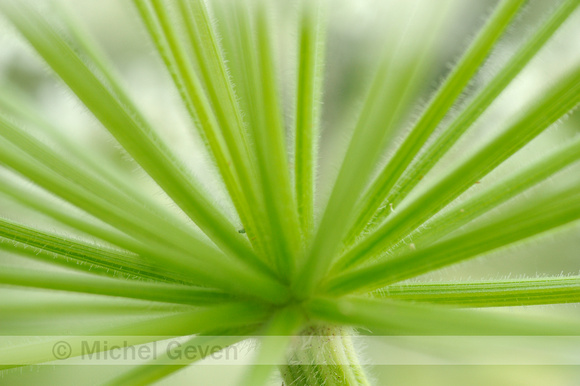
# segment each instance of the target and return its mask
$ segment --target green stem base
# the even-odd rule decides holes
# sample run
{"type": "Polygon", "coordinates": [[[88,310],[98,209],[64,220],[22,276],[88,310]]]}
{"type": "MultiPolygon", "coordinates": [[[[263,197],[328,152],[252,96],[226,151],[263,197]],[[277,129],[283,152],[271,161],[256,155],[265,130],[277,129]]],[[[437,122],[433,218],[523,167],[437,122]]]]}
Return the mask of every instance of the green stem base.
{"type": "Polygon", "coordinates": [[[351,328],[331,326],[312,326],[302,331],[299,338],[292,346],[287,358],[287,364],[280,368],[284,386],[315,386],[348,385],[358,386],[369,385],[353,346],[351,336],[355,333],[351,328]]]}

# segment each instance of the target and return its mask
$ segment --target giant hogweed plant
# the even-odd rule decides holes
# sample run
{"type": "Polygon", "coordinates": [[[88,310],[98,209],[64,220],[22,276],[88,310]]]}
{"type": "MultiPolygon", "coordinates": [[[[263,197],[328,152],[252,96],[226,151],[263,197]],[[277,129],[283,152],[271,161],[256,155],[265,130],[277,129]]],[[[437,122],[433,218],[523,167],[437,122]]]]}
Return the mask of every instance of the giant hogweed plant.
{"type": "MultiPolygon", "coordinates": [[[[27,221],[0,217],[1,253],[18,258],[0,268],[2,333],[9,336],[19,323],[27,335],[106,335],[144,345],[154,336],[187,336],[184,345],[239,343],[249,336],[280,336],[275,344],[267,340],[257,347],[256,363],[287,363],[278,367],[284,384],[369,384],[349,338],[360,328],[368,334],[443,335],[578,335],[579,320],[492,312],[484,308],[580,302],[580,277],[567,275],[479,281],[423,281],[422,275],[563,229],[576,229],[580,215],[580,185],[577,177],[540,195],[531,188],[572,166],[580,157],[580,137],[573,135],[525,158],[525,162],[490,179],[488,175],[562,119],[580,103],[580,62],[556,74],[541,93],[537,93],[465,154],[443,167],[436,167],[463,137],[483,128],[477,123],[504,91],[575,13],[580,0],[559,1],[479,87],[469,87],[524,7],[525,0],[500,0],[439,84],[421,104],[416,101],[437,53],[437,40],[447,22],[437,13],[419,40],[409,39],[414,19],[399,33],[391,35],[358,111],[347,123],[353,123],[343,152],[339,151],[336,177],[318,176],[323,157],[322,100],[334,100],[324,93],[329,16],[330,3],[302,1],[292,5],[294,31],[289,32],[272,18],[275,1],[208,2],[200,0],[133,0],[134,11],[171,78],[189,119],[188,126],[201,138],[229,202],[221,204],[165,136],[163,125],[153,124],[135,102],[103,52],[68,12],[40,12],[34,3],[7,0],[0,3],[4,17],[130,157],[180,210],[176,211],[91,151],[78,145],[6,86],[0,94],[0,161],[3,168],[31,182],[26,185],[5,174],[0,190],[37,215],[27,221]],[[311,345],[296,345],[294,336],[331,336],[311,345]],[[32,259],[62,269],[40,269],[14,263],[32,259]],[[42,298],[54,292],[87,294],[81,298],[42,298]],[[33,222],[39,215],[52,219],[50,231],[33,222]],[[20,286],[30,290],[11,303],[8,297],[20,286]],[[80,210],[55,203],[55,196],[80,210]],[[98,323],[75,323],[84,316],[98,323]],[[42,319],[35,319],[34,310],[43,310],[42,319]],[[289,45],[280,48],[280,33],[289,45]],[[68,236],[57,229],[76,229],[68,236]]],[[[39,341],[3,346],[4,370],[55,360],[44,353],[52,342],[39,341]]],[[[158,358],[107,381],[113,384],[154,383],[186,366],[154,363],[158,358]]],[[[241,383],[255,386],[267,382],[275,367],[250,365],[241,383]]]]}

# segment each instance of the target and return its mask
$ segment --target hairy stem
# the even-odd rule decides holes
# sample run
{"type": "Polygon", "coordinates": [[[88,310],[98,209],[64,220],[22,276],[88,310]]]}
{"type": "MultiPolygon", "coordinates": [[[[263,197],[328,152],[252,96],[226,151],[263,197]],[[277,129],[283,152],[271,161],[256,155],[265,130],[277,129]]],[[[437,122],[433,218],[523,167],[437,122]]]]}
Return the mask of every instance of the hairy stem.
{"type": "Polygon", "coordinates": [[[353,346],[351,338],[353,332],[352,328],[323,325],[321,326],[311,326],[302,331],[298,340],[292,345],[287,358],[287,364],[280,368],[283,380],[283,385],[291,385],[296,386],[307,385],[311,386],[316,385],[369,385],[353,346]]]}

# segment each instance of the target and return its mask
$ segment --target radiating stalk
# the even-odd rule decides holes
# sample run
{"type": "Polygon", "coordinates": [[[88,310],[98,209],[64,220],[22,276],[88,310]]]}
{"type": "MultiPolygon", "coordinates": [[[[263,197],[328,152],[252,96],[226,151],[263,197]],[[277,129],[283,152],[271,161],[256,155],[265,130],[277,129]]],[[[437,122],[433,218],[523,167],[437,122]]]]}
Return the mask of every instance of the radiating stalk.
{"type": "Polygon", "coordinates": [[[346,267],[369,259],[398,243],[401,239],[426,221],[487,174],[545,130],[580,103],[580,65],[570,71],[510,123],[509,127],[477,150],[458,166],[449,172],[406,206],[392,214],[387,221],[341,257],[335,267],[337,271],[346,267]]]}
{"type": "Polygon", "coordinates": [[[322,95],[323,78],[322,73],[325,57],[325,28],[320,4],[316,2],[302,1],[300,5],[299,35],[298,40],[299,47],[297,87],[296,93],[295,144],[294,154],[295,186],[299,215],[303,234],[307,237],[314,232],[314,212],[315,190],[318,150],[318,138],[320,134],[320,111],[322,95]]]}
{"type": "Polygon", "coordinates": [[[139,386],[153,383],[169,376],[174,373],[185,369],[192,364],[216,353],[215,350],[218,348],[225,350],[244,339],[245,338],[242,333],[231,336],[207,336],[201,335],[193,337],[179,345],[177,351],[175,345],[171,347],[163,353],[146,363],[135,367],[135,368],[105,383],[108,386],[139,386]],[[182,353],[198,352],[199,350],[199,355],[185,355],[182,353]],[[179,360],[175,360],[176,355],[180,357],[179,360]]]}
{"type": "Polygon", "coordinates": [[[158,183],[186,214],[192,218],[217,245],[229,254],[241,260],[253,254],[247,243],[237,232],[236,228],[215,206],[205,192],[201,191],[198,183],[175,158],[161,139],[138,111],[119,85],[115,85],[114,90],[107,88],[86,65],[78,55],[38,13],[28,6],[17,7],[10,2],[2,2],[2,8],[13,23],[37,51],[77,95],[82,101],[154,180],[158,183]]]}
{"type": "Polygon", "coordinates": [[[178,89],[196,127],[209,148],[240,217],[247,230],[250,241],[260,249],[260,243],[255,234],[260,232],[261,222],[256,220],[256,214],[260,213],[262,207],[256,192],[254,170],[243,133],[244,128],[235,101],[231,98],[228,84],[220,57],[215,51],[215,45],[210,43],[211,53],[203,40],[211,39],[211,34],[204,22],[196,19],[206,19],[203,5],[198,1],[187,6],[183,1],[177,2],[180,7],[174,14],[181,16],[177,21],[168,7],[159,1],[134,1],[178,89]],[[188,32],[181,35],[178,26],[184,23],[188,32]],[[194,58],[190,61],[190,50],[194,58]],[[192,50],[187,49],[192,45],[192,50]]]}
{"type": "MultiPolygon", "coordinates": [[[[413,162],[411,166],[406,170],[384,202],[391,204],[396,207],[444,155],[487,109],[533,57],[545,46],[547,41],[557,32],[560,27],[580,5],[580,0],[566,0],[560,6],[514,55],[495,77],[477,94],[469,104],[437,138],[434,142],[427,147],[413,162]]],[[[374,216],[373,224],[380,224],[390,214],[389,205],[384,205],[381,209],[377,210],[374,216]]],[[[372,186],[371,190],[378,194],[378,187],[372,186]]]]}
{"type": "Polygon", "coordinates": [[[392,285],[380,290],[375,296],[411,301],[453,305],[463,307],[492,307],[515,306],[550,304],[576,303],[580,302],[580,276],[561,276],[530,279],[465,282],[450,282],[412,283],[405,285],[392,285]]]}
{"type": "MultiPolygon", "coordinates": [[[[59,336],[57,342],[52,339],[15,346],[0,347],[0,363],[6,364],[10,367],[43,363],[56,360],[53,349],[56,343],[63,340],[71,346],[70,357],[73,358],[82,355],[82,342],[91,340],[92,335],[97,342],[103,339],[98,337],[106,337],[110,346],[138,345],[158,340],[203,333],[220,329],[228,329],[239,328],[260,323],[265,319],[266,315],[263,308],[251,304],[241,303],[232,304],[204,307],[192,311],[180,312],[167,316],[149,318],[145,320],[131,323],[119,322],[97,329],[84,329],[84,335],[67,337],[59,336]]],[[[104,350],[105,345],[100,345],[96,352],[100,352],[104,350]]]]}
{"type": "MultiPolygon", "coordinates": [[[[457,99],[463,91],[511,22],[526,0],[505,0],[500,3],[457,64],[433,97],[418,121],[398,148],[387,164],[365,192],[361,200],[365,204],[359,210],[354,227],[351,231],[351,238],[361,232],[371,220],[374,213],[383,203],[386,195],[395,185],[397,181],[411,163],[457,99]]],[[[387,205],[388,214],[391,207],[387,205]]]]}
{"type": "Polygon", "coordinates": [[[546,316],[523,316],[504,314],[482,310],[466,310],[445,306],[428,305],[385,299],[373,299],[366,297],[350,297],[339,299],[316,299],[310,302],[307,307],[311,315],[331,323],[341,323],[358,326],[371,330],[374,334],[391,335],[492,335],[548,336],[569,335],[575,336],[580,334],[580,325],[571,318],[565,319],[546,316]]]}
{"type": "Polygon", "coordinates": [[[502,218],[483,225],[454,237],[451,237],[429,247],[410,251],[388,260],[374,263],[339,274],[325,283],[324,288],[326,292],[336,295],[349,293],[355,291],[367,291],[377,289],[389,284],[407,279],[451,265],[493,250],[574,222],[580,219],[580,188],[573,186],[562,191],[539,200],[515,212],[509,213],[502,218]]]}
{"type": "Polygon", "coordinates": [[[252,116],[254,126],[250,127],[255,142],[259,172],[259,180],[265,201],[271,232],[267,237],[275,247],[275,254],[272,258],[278,268],[287,278],[292,276],[294,262],[300,249],[301,239],[296,201],[290,182],[290,175],[285,142],[285,130],[281,108],[281,94],[280,96],[272,33],[266,1],[258,1],[254,6],[242,7],[244,14],[240,19],[245,25],[244,43],[247,47],[249,79],[253,82],[250,86],[253,90],[256,110],[252,116]]]}
{"type": "MultiPolygon", "coordinates": [[[[580,160],[580,135],[574,140],[556,149],[549,154],[541,158],[514,174],[500,180],[487,188],[480,191],[461,203],[429,221],[427,226],[432,230],[424,233],[420,230],[413,232],[410,236],[415,246],[429,245],[492,210],[496,207],[539,183],[544,181],[563,169],[580,160]]],[[[401,248],[401,245],[394,248],[401,248]]]]}
{"type": "Polygon", "coordinates": [[[67,273],[53,272],[48,276],[44,271],[7,267],[3,267],[0,271],[0,284],[5,284],[23,287],[41,288],[83,293],[120,297],[189,305],[208,305],[218,303],[228,299],[227,295],[218,291],[212,290],[206,288],[156,283],[120,278],[115,279],[92,275],[79,275],[67,273]]]}

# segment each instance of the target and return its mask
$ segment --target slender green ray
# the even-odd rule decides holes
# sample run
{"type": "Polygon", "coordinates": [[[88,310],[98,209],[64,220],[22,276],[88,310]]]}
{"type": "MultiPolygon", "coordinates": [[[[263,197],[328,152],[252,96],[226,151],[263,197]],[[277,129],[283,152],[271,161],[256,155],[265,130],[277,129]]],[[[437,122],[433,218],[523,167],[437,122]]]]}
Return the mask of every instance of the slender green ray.
{"type": "MultiPolygon", "coordinates": [[[[122,272],[140,277],[151,278],[164,278],[165,272],[154,267],[134,254],[97,247],[79,241],[75,241],[53,235],[4,219],[0,218],[0,236],[15,242],[39,249],[33,253],[44,256],[50,262],[52,258],[51,254],[61,255],[72,261],[73,265],[79,262],[87,263],[86,271],[93,265],[122,272]]],[[[5,249],[18,251],[19,247],[8,243],[1,243],[0,246],[5,249]]],[[[79,268],[84,267],[79,264],[79,268]]]]}
{"type": "MultiPolygon", "coordinates": [[[[110,346],[117,345],[134,345],[147,343],[157,340],[190,335],[212,331],[219,329],[238,328],[262,322],[266,316],[263,308],[250,304],[238,303],[234,304],[206,307],[186,312],[181,312],[166,316],[150,318],[144,321],[129,323],[118,323],[114,326],[97,330],[87,330],[83,336],[74,336],[65,338],[72,349],[69,357],[73,358],[82,354],[82,341],[90,340],[90,336],[106,336],[110,346]]],[[[52,350],[56,342],[52,340],[43,340],[45,341],[25,345],[4,347],[0,348],[0,362],[6,364],[14,364],[10,367],[41,363],[56,360],[52,350]]],[[[99,350],[103,351],[104,345],[101,345],[99,350]]],[[[58,337],[61,341],[63,337],[58,337]]]]}
{"type": "Polygon", "coordinates": [[[62,205],[57,205],[38,192],[15,183],[12,179],[6,179],[0,186],[0,192],[26,207],[34,210],[38,213],[41,213],[63,224],[92,236],[99,238],[112,244],[130,251],[136,252],[144,247],[137,241],[130,237],[123,234],[104,223],[98,223],[94,220],[85,218],[76,213],[70,211],[62,205]]]}
{"type": "MultiPolygon", "coordinates": [[[[159,268],[151,264],[149,259],[133,255],[128,256],[114,251],[107,251],[103,248],[97,248],[90,245],[50,234],[0,218],[0,236],[18,242],[37,248],[43,251],[77,259],[84,262],[95,264],[142,276],[141,270],[149,276],[158,272],[159,268]]],[[[218,265],[214,263],[210,264],[202,260],[195,264],[189,264],[183,261],[183,257],[167,256],[165,261],[170,271],[187,273],[193,282],[216,287],[239,293],[252,293],[259,298],[271,300],[275,303],[285,301],[287,296],[285,288],[277,282],[265,276],[252,274],[246,270],[239,270],[234,266],[226,264],[218,265]]]]}
{"type": "Polygon", "coordinates": [[[185,342],[180,344],[179,351],[173,352],[169,350],[146,364],[141,365],[130,371],[106,383],[106,385],[112,386],[116,385],[121,386],[135,385],[136,386],[153,383],[167,377],[176,372],[182,370],[188,366],[209,356],[215,353],[216,349],[221,347],[224,350],[228,350],[232,345],[237,343],[245,338],[241,333],[239,336],[196,336],[191,338],[185,342]],[[194,352],[200,351],[199,355],[195,355],[192,359],[188,361],[184,359],[177,361],[174,359],[179,353],[194,352]],[[177,364],[170,364],[173,362],[180,362],[177,364]]]}
{"type": "Polygon", "coordinates": [[[320,134],[320,111],[322,95],[323,78],[322,74],[325,57],[325,43],[326,35],[321,6],[318,2],[302,1],[300,5],[299,37],[298,72],[296,97],[295,140],[295,155],[294,166],[297,203],[303,233],[306,237],[314,231],[314,220],[315,185],[318,153],[318,138],[320,134]]]}
{"type": "MultiPolygon", "coordinates": [[[[508,0],[501,3],[432,100],[424,114],[391,159],[378,178],[391,186],[382,186],[381,191],[388,191],[427,139],[453,102],[457,98],[515,15],[522,4],[523,0],[508,0]]],[[[364,166],[360,168],[362,160],[366,160],[368,166],[373,165],[380,149],[376,147],[376,139],[373,135],[356,136],[356,131],[334,189],[324,214],[318,231],[301,273],[301,279],[296,287],[297,291],[308,294],[328,269],[340,247],[336,240],[342,239],[351,216],[348,208],[356,202],[358,195],[352,191],[362,191],[363,177],[368,177],[367,170],[364,166]],[[355,163],[355,156],[359,156],[359,163],[355,163]],[[346,192],[353,192],[347,199],[346,192]]],[[[383,200],[374,197],[366,197],[363,201],[368,209],[374,205],[371,215],[383,200]]],[[[394,93],[387,100],[392,104],[400,98],[394,93]]],[[[359,125],[365,126],[370,123],[363,120],[359,125]]],[[[367,115],[364,109],[363,117],[367,115]]]]}
{"type": "Polygon", "coordinates": [[[474,282],[414,283],[388,286],[381,290],[376,296],[411,301],[454,305],[462,307],[488,307],[572,303],[580,303],[580,276],[549,277],[535,279],[501,280],[480,281],[474,282]]]}
{"type": "Polygon", "coordinates": [[[356,234],[363,229],[384,201],[386,192],[390,192],[398,179],[413,160],[462,92],[517,13],[525,1],[519,0],[507,0],[500,3],[494,13],[490,18],[444,82],[433,97],[418,121],[375,180],[360,200],[365,204],[359,211],[353,232],[356,234]]]}
{"type": "MultiPolygon", "coordinates": [[[[148,245],[153,246],[157,244],[164,245],[169,242],[182,250],[184,242],[189,243],[203,249],[202,241],[197,236],[177,225],[165,220],[162,216],[149,211],[132,197],[124,195],[98,177],[91,170],[71,163],[63,156],[54,151],[20,128],[12,124],[0,115],[1,136],[20,149],[20,154],[4,147],[4,152],[0,157],[0,161],[39,185],[128,234],[142,240],[146,240],[148,245]],[[27,156],[22,155],[26,152],[27,156]]],[[[210,245],[205,248],[211,250],[210,245]]]]}
{"type": "Polygon", "coordinates": [[[258,193],[259,189],[256,183],[256,173],[252,155],[248,144],[246,127],[243,121],[238,101],[234,93],[232,82],[219,41],[221,37],[217,32],[213,24],[205,2],[199,1],[188,2],[183,0],[178,3],[184,15],[188,33],[196,54],[196,61],[200,66],[204,83],[206,87],[228,149],[232,157],[232,166],[241,182],[240,187],[244,192],[248,207],[244,208],[251,221],[246,227],[246,231],[251,242],[260,247],[261,237],[266,228],[261,220],[265,217],[263,203],[258,193]]]}
{"type": "Polygon", "coordinates": [[[200,190],[199,185],[177,160],[172,156],[170,151],[133,105],[119,85],[115,85],[114,90],[109,90],[95,75],[54,29],[36,11],[25,5],[17,7],[10,2],[2,2],[2,9],[16,27],[52,68],[77,95],[81,100],[144,169],[166,192],[180,207],[221,248],[233,256],[241,258],[252,255],[250,248],[228,219],[216,208],[206,194],[200,190]]]}
{"type": "Polygon", "coordinates": [[[573,222],[580,219],[580,190],[576,185],[560,192],[544,198],[515,212],[510,213],[502,218],[455,236],[423,249],[414,250],[385,261],[372,264],[340,274],[325,285],[326,290],[335,294],[342,294],[358,290],[373,290],[392,283],[420,275],[464,260],[513,243],[573,222]]]}
{"type": "Polygon", "coordinates": [[[112,296],[190,305],[204,305],[213,304],[229,299],[226,294],[206,288],[146,282],[121,278],[115,279],[107,278],[94,275],[90,276],[54,272],[49,275],[42,271],[8,267],[2,267],[0,274],[0,283],[9,285],[38,288],[112,296]]]}
{"type": "MultiPolygon", "coordinates": [[[[406,197],[407,193],[411,191],[441,158],[473,124],[528,63],[578,7],[580,4],[579,0],[568,0],[563,2],[538,30],[513,56],[497,75],[485,86],[461,113],[437,138],[435,142],[427,147],[425,151],[418,156],[404,173],[384,202],[391,203],[395,208],[406,197]]],[[[380,224],[390,212],[387,205],[376,212],[373,224],[380,224]]],[[[368,190],[367,195],[380,195],[378,183],[368,190]]],[[[369,216],[365,216],[366,220],[370,220],[369,216]]]]}
{"type": "Polygon", "coordinates": [[[543,95],[534,102],[501,133],[472,154],[469,158],[448,173],[408,205],[392,214],[385,223],[344,254],[339,261],[336,270],[370,258],[396,243],[431,217],[533,139],[580,103],[580,67],[576,67],[564,76],[543,95]]]}
{"type": "Polygon", "coordinates": [[[549,178],[559,171],[580,160],[580,135],[577,138],[566,144],[553,150],[552,152],[514,174],[504,178],[454,207],[429,221],[428,226],[434,230],[424,235],[421,231],[415,231],[410,235],[415,246],[428,245],[435,242],[442,237],[450,233],[521,193],[539,183],[549,178]]]}
{"type": "Polygon", "coordinates": [[[149,31],[171,74],[197,127],[201,129],[201,134],[214,157],[225,184],[244,224],[248,229],[251,241],[255,243],[254,233],[262,222],[255,219],[254,214],[259,212],[260,207],[254,184],[253,170],[242,133],[242,122],[236,106],[231,104],[230,92],[221,69],[216,62],[219,56],[212,48],[218,49],[207,39],[212,40],[212,35],[208,28],[205,7],[198,2],[189,6],[182,2],[178,3],[180,7],[172,15],[181,15],[183,20],[174,20],[168,8],[158,1],[149,2],[135,1],[138,10],[145,21],[149,31]],[[193,47],[194,61],[190,60],[186,46],[181,42],[184,37],[189,38],[188,42],[193,47]],[[181,23],[187,26],[187,34],[179,34],[178,27],[181,23]],[[213,52],[207,52],[208,43],[213,52]],[[210,64],[207,59],[212,59],[210,64]]]}
{"type": "Polygon", "coordinates": [[[253,129],[253,137],[256,143],[256,149],[260,181],[272,232],[271,239],[275,246],[275,254],[274,259],[279,270],[284,273],[286,277],[291,277],[295,258],[300,246],[300,236],[298,215],[295,198],[290,182],[290,171],[286,151],[284,123],[281,108],[281,99],[272,36],[272,27],[268,7],[264,1],[257,1],[254,7],[250,7],[253,14],[254,34],[247,37],[253,39],[247,43],[252,51],[247,54],[252,56],[250,63],[254,84],[250,85],[256,89],[256,107],[260,114],[256,116],[256,125],[253,129]]]}
{"type": "Polygon", "coordinates": [[[331,323],[342,323],[359,326],[381,334],[392,335],[538,335],[578,335],[580,331],[580,326],[574,321],[566,319],[562,320],[555,318],[505,315],[477,310],[459,310],[443,306],[429,306],[385,299],[374,299],[359,297],[338,299],[316,299],[310,302],[307,307],[312,316],[331,323]]]}

